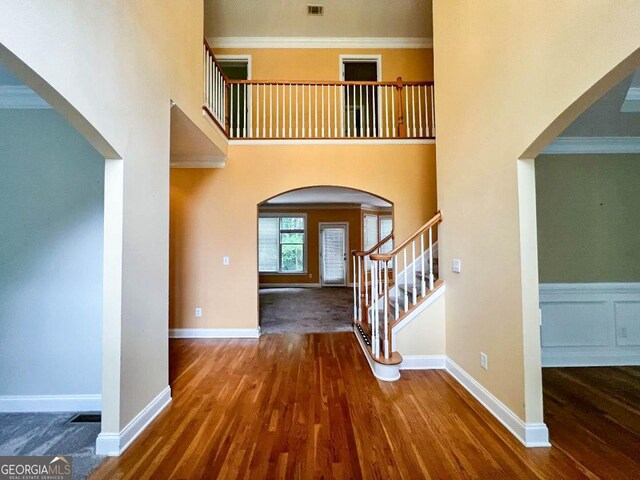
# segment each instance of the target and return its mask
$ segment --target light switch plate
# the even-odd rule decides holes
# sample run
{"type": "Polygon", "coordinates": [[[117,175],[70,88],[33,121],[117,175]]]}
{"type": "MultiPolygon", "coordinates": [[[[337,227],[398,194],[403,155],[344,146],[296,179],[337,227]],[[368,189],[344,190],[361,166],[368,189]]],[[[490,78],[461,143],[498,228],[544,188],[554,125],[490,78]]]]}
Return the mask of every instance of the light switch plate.
{"type": "Polygon", "coordinates": [[[230,261],[229,257],[228,256],[224,256],[223,259],[223,265],[229,265],[230,261]]]}
{"type": "Polygon", "coordinates": [[[195,310],[195,316],[197,317],[201,317],[202,315],[202,309],[200,307],[196,307],[195,310]]]}
{"type": "Polygon", "coordinates": [[[461,271],[461,260],[459,259],[453,259],[452,262],[452,271],[456,273],[460,273],[461,271]]]}

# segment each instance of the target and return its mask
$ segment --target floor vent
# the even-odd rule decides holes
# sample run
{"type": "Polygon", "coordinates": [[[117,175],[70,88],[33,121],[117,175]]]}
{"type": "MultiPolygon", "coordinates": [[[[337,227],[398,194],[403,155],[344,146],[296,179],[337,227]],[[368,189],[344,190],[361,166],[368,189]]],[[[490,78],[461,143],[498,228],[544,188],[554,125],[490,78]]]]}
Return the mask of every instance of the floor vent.
{"type": "Polygon", "coordinates": [[[84,413],[76,415],[69,420],[68,423],[101,423],[101,413],[84,413]]]}

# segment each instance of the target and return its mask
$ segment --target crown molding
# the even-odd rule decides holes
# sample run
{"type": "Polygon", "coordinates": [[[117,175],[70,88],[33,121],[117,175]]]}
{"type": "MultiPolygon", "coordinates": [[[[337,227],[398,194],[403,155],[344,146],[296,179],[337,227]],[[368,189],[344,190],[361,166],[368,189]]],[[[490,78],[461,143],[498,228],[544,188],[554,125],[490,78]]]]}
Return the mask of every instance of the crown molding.
{"type": "Polygon", "coordinates": [[[541,153],[546,154],[611,154],[640,153],[640,137],[558,137],[541,153]]]}
{"type": "Polygon", "coordinates": [[[200,156],[171,155],[170,162],[170,168],[224,168],[226,164],[226,156],[218,155],[200,156]]]}
{"type": "Polygon", "coordinates": [[[424,49],[433,48],[433,38],[407,37],[210,37],[206,39],[213,48],[263,48],[267,49],[280,48],[299,48],[316,49],[345,48],[374,49],[424,49]]]}
{"type": "Polygon", "coordinates": [[[0,85],[0,109],[51,109],[52,107],[30,88],[23,85],[0,85]]]}

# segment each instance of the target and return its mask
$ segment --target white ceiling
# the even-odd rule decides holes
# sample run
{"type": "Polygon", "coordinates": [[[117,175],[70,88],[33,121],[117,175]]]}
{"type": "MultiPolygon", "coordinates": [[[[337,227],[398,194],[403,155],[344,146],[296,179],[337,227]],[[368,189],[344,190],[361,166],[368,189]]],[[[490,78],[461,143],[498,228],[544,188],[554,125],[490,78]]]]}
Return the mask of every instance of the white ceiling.
{"type": "Polygon", "coordinates": [[[359,37],[432,38],[432,0],[237,0],[205,0],[205,37],[359,37]],[[309,4],[325,6],[323,16],[307,16],[307,8],[309,4]]]}
{"type": "Polygon", "coordinates": [[[368,205],[376,207],[391,207],[392,204],[373,195],[353,189],[343,187],[327,186],[325,187],[310,187],[285,193],[269,200],[266,204],[270,205],[275,204],[281,205],[288,204],[351,204],[368,205]]]}

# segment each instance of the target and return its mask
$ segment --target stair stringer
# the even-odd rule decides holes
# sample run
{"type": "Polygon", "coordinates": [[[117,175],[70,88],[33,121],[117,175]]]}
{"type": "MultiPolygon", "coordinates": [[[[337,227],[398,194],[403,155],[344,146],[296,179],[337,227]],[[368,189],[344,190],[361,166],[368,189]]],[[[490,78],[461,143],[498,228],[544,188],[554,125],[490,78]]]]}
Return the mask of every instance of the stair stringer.
{"type": "MultiPolygon", "coordinates": [[[[392,329],[392,351],[397,351],[404,357],[407,355],[425,355],[440,354],[444,352],[444,298],[446,290],[446,284],[443,283],[430,294],[428,298],[419,304],[397,323],[392,329]],[[415,328],[405,329],[415,322],[420,322],[420,329],[431,333],[439,338],[429,338],[431,345],[431,349],[442,350],[442,352],[432,351],[428,348],[421,352],[412,351],[408,352],[402,352],[402,343],[408,343],[402,341],[403,329],[408,336],[408,330],[415,330],[415,328]],[[437,343],[437,347],[432,345],[437,343]]],[[[411,338],[415,341],[415,332],[411,332],[411,338]]]]}

